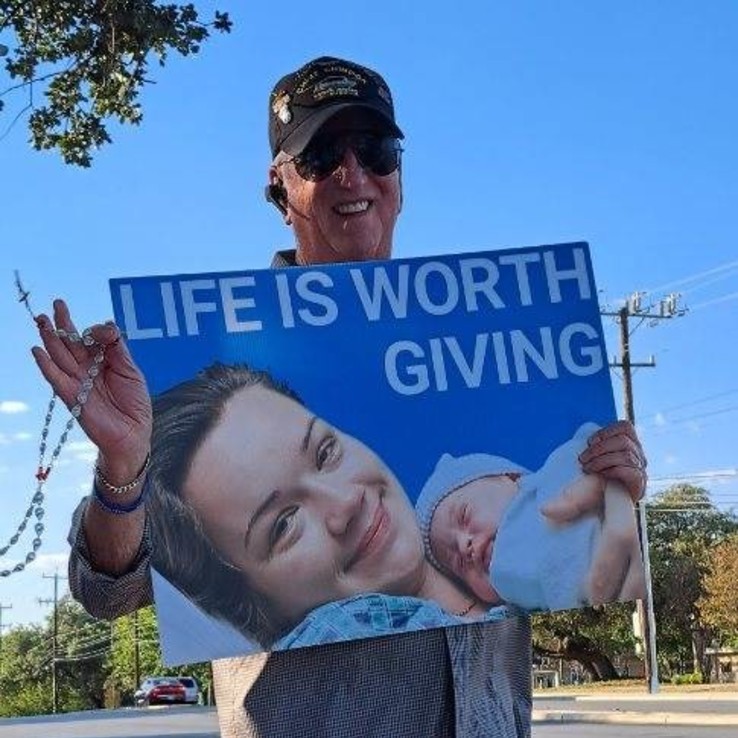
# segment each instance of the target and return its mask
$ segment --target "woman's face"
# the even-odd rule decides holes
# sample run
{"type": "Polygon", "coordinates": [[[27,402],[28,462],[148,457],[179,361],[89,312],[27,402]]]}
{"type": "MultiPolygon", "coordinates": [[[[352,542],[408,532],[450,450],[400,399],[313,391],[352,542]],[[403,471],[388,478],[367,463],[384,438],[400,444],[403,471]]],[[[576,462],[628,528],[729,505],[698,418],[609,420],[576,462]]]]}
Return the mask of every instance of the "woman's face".
{"type": "Polygon", "coordinates": [[[318,418],[294,400],[259,386],[240,390],[227,402],[220,420],[196,452],[184,487],[184,497],[200,515],[207,533],[223,557],[243,571],[250,585],[267,599],[286,626],[296,622],[317,605],[365,592],[412,595],[419,591],[425,573],[422,542],[409,501],[395,476],[369,448],[318,418]]]}

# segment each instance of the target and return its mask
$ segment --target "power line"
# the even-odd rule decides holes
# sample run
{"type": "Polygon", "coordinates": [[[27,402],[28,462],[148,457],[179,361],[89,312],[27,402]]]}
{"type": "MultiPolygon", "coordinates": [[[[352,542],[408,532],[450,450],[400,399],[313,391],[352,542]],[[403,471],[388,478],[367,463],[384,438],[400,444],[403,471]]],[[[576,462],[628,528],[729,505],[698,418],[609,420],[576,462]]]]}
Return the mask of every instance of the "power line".
{"type": "Polygon", "coordinates": [[[734,388],[723,391],[700,398],[676,405],[654,412],[653,415],[666,414],[682,409],[714,400],[733,394],[738,393],[738,388],[734,388]]]}
{"type": "Polygon", "coordinates": [[[727,295],[712,299],[698,304],[692,307],[692,311],[698,310],[707,307],[738,299],[738,292],[734,292],[727,295]]]}
{"type": "Polygon", "coordinates": [[[722,272],[729,272],[733,270],[738,270],[738,260],[734,260],[717,266],[707,270],[693,274],[688,276],[644,291],[649,294],[659,292],[663,292],[671,290],[675,288],[691,282],[697,282],[705,277],[709,277],[722,272]]]}

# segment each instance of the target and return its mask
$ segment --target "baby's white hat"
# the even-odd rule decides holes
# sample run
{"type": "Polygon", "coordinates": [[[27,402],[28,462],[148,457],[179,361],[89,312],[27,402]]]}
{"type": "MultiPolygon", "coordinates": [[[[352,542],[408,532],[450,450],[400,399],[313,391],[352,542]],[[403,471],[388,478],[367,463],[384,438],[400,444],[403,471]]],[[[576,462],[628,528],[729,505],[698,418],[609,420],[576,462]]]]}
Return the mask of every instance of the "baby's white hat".
{"type": "Polygon", "coordinates": [[[416,516],[423,540],[426,557],[439,571],[444,571],[444,567],[438,561],[432,552],[429,538],[432,519],[439,504],[452,492],[468,483],[483,477],[514,473],[523,475],[531,473],[527,469],[503,457],[480,453],[476,453],[454,458],[449,454],[444,454],[439,460],[434,470],[422,488],[415,505],[416,516]]]}

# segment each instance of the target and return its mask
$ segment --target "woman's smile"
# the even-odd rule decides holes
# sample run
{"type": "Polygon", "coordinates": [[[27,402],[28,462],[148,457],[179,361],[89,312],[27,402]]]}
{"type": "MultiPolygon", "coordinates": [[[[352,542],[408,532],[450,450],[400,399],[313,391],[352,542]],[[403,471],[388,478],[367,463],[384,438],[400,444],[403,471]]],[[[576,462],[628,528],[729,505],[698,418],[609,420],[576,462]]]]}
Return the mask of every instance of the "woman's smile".
{"type": "Polygon", "coordinates": [[[392,521],[389,513],[383,503],[381,494],[373,512],[368,519],[368,524],[363,527],[363,532],[357,542],[353,553],[345,566],[345,571],[348,571],[364,562],[364,560],[373,558],[377,554],[381,554],[392,541],[392,521]]]}

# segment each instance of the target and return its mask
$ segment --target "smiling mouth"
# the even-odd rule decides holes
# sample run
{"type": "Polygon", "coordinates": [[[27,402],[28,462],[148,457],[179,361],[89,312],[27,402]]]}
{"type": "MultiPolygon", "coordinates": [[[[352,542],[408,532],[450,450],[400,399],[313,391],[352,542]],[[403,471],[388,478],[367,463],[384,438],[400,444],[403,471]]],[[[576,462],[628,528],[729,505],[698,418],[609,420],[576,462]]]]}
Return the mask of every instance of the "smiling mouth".
{"type": "Polygon", "coordinates": [[[357,544],[356,548],[346,564],[345,569],[349,570],[363,559],[381,548],[385,540],[390,528],[390,517],[381,499],[375,510],[368,527],[357,544]]]}
{"type": "Polygon", "coordinates": [[[345,216],[359,215],[367,212],[371,206],[371,202],[366,199],[334,205],[333,209],[338,215],[345,216]]]}

